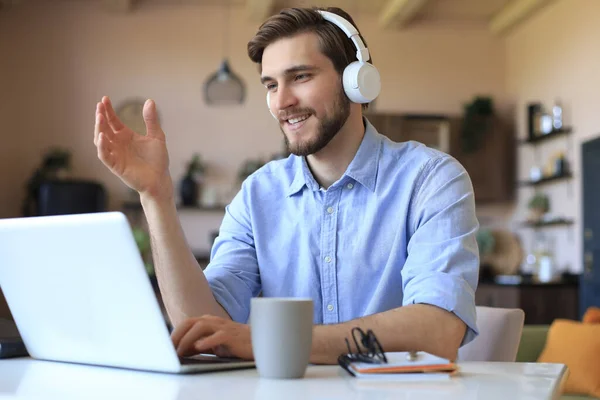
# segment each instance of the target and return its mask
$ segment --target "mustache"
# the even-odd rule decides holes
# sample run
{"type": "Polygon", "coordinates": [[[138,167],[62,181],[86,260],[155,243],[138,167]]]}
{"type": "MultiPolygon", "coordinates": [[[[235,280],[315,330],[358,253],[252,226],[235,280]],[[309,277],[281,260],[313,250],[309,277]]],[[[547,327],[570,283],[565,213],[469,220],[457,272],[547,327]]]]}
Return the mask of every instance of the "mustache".
{"type": "Polygon", "coordinates": [[[297,115],[306,114],[315,114],[315,110],[311,108],[294,108],[296,109],[291,109],[279,112],[278,115],[279,120],[286,120],[293,116],[297,115]]]}

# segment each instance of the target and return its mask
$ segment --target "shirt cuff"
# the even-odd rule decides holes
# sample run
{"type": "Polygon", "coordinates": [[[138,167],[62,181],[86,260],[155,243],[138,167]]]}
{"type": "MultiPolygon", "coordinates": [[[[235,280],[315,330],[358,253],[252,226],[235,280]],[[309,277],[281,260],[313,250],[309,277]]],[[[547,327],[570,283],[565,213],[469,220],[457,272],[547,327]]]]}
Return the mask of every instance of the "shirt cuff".
{"type": "Polygon", "coordinates": [[[461,344],[461,347],[476,338],[479,332],[476,323],[476,311],[474,297],[474,290],[465,280],[460,277],[453,276],[444,272],[437,272],[420,275],[413,278],[410,283],[410,287],[417,289],[412,291],[410,288],[405,292],[414,293],[403,299],[403,305],[421,303],[433,305],[453,313],[465,323],[467,328],[461,344]],[[427,291],[425,292],[418,290],[419,287],[426,287],[427,291]]]}
{"type": "MultiPolygon", "coordinates": [[[[235,297],[232,293],[236,293],[236,290],[231,290],[231,281],[227,286],[227,279],[223,276],[205,274],[209,284],[209,285],[215,299],[225,310],[229,315],[233,321],[240,323],[247,323],[249,318],[249,308],[244,304],[242,299],[235,297]]],[[[243,290],[238,291],[240,294],[243,290]]]]}

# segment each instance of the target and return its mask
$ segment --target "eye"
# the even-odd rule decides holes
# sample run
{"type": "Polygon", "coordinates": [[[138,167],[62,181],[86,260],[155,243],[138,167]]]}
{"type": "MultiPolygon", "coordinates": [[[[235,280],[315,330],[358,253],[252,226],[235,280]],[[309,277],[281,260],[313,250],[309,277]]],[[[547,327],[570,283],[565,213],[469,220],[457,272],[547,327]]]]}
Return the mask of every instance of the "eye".
{"type": "Polygon", "coordinates": [[[296,75],[295,79],[296,81],[309,79],[311,76],[311,75],[307,73],[305,74],[300,74],[296,75]]]}
{"type": "Polygon", "coordinates": [[[268,91],[273,91],[277,86],[276,84],[272,83],[270,83],[265,86],[268,91]]]}

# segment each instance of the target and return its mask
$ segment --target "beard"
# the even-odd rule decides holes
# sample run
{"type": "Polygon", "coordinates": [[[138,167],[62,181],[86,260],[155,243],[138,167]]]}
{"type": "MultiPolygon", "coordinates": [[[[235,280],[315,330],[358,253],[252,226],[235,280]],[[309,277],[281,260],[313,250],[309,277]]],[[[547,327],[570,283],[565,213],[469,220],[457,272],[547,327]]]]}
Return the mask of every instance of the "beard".
{"type": "MultiPolygon", "coordinates": [[[[297,156],[307,156],[316,153],[324,148],[337,134],[346,122],[350,114],[350,101],[346,96],[342,88],[338,93],[334,103],[334,113],[330,116],[324,116],[324,118],[319,120],[319,124],[317,128],[317,135],[313,140],[301,141],[291,144],[281,125],[280,129],[283,134],[286,148],[288,152],[297,156]]],[[[293,111],[298,114],[305,113],[315,115],[314,110],[310,108],[293,111]]]]}

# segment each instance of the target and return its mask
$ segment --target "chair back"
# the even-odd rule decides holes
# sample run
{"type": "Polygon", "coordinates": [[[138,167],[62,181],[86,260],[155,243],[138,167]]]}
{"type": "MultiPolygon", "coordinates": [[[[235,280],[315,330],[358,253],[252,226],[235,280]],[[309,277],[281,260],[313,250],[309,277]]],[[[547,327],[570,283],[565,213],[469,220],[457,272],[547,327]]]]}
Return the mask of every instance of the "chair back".
{"type": "Polygon", "coordinates": [[[491,361],[514,362],[516,358],[524,324],[524,312],[520,309],[513,309],[490,307],[476,306],[477,318],[477,325],[479,330],[479,334],[474,340],[460,348],[458,354],[458,361],[491,361]]]}

